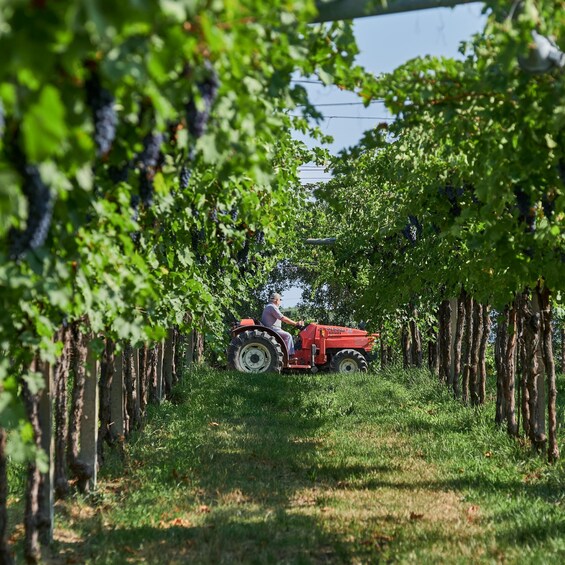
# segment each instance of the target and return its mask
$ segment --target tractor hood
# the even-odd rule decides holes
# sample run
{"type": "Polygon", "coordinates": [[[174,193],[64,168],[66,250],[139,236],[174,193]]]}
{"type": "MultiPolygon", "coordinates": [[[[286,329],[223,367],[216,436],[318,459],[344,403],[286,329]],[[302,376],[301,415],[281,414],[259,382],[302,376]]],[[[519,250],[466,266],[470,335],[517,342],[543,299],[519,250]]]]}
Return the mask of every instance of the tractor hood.
{"type": "Polygon", "coordinates": [[[341,349],[346,348],[357,349],[363,349],[368,352],[371,351],[374,341],[380,336],[377,334],[369,334],[366,330],[330,325],[310,324],[300,333],[303,343],[312,343],[321,338],[325,340],[327,349],[341,349]]]}

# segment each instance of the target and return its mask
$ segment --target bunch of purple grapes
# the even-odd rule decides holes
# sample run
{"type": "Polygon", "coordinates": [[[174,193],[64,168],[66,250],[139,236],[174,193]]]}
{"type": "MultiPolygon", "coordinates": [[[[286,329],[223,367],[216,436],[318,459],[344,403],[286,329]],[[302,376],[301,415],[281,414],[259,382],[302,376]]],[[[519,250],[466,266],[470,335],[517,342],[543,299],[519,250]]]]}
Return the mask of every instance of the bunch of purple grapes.
{"type": "Polygon", "coordinates": [[[161,156],[161,146],[163,142],[163,134],[152,132],[145,137],[143,141],[143,149],[138,155],[136,159],[138,168],[140,173],[140,180],[139,191],[142,204],[147,207],[151,206],[153,199],[153,192],[154,188],[153,181],[156,170],[160,162],[161,156]]]}
{"type": "Polygon", "coordinates": [[[10,257],[17,260],[23,258],[26,252],[36,249],[44,244],[48,234],[52,216],[53,206],[53,201],[50,189],[42,180],[38,168],[33,165],[26,164],[19,170],[23,180],[22,191],[28,202],[28,216],[25,229],[21,230],[12,229],[9,234],[10,246],[10,257]]]}
{"type": "Polygon", "coordinates": [[[535,233],[536,229],[536,218],[535,209],[532,204],[531,195],[519,186],[514,187],[514,193],[519,214],[518,218],[520,222],[524,222],[526,225],[526,231],[530,233],[535,233]]]}
{"type": "Polygon", "coordinates": [[[402,233],[407,240],[413,245],[415,245],[419,236],[421,235],[422,231],[422,227],[417,217],[409,214],[408,218],[408,222],[404,228],[403,227],[402,233]]]}
{"type": "Polygon", "coordinates": [[[213,104],[216,98],[220,83],[217,74],[213,68],[209,67],[205,80],[198,84],[198,88],[203,108],[199,109],[195,100],[191,98],[186,105],[186,113],[187,125],[189,133],[196,139],[200,138],[205,132],[213,104]]]}
{"type": "Polygon", "coordinates": [[[461,207],[458,199],[462,196],[464,192],[464,188],[455,188],[452,184],[448,184],[438,189],[438,192],[441,197],[446,197],[450,205],[450,212],[451,216],[455,218],[461,215],[461,207]]]}
{"type": "Polygon", "coordinates": [[[117,115],[114,106],[115,101],[113,95],[107,90],[102,87],[98,73],[92,73],[85,83],[86,93],[86,99],[92,113],[94,125],[94,138],[97,150],[97,158],[107,154],[110,150],[116,134],[117,120],[117,115]]]}

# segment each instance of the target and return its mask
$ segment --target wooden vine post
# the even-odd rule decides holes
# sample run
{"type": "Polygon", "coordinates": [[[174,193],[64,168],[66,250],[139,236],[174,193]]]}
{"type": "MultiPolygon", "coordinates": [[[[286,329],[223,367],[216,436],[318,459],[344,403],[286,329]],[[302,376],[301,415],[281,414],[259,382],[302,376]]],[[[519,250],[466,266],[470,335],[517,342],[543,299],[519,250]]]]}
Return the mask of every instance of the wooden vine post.
{"type": "Polygon", "coordinates": [[[53,366],[47,363],[43,363],[42,372],[45,385],[40,394],[38,410],[39,414],[39,424],[41,428],[41,447],[47,457],[47,471],[41,474],[41,480],[39,494],[39,534],[41,544],[48,545],[52,542],[54,523],[54,488],[55,466],[54,462],[55,446],[55,438],[53,432],[54,415],[53,404],[54,375],[53,366]]]}
{"type": "Polygon", "coordinates": [[[164,392],[166,397],[170,396],[173,384],[174,356],[174,330],[170,327],[167,337],[164,341],[163,346],[163,354],[162,369],[164,385],[164,392]]]}
{"type": "Polygon", "coordinates": [[[156,351],[156,394],[157,402],[161,402],[164,397],[163,369],[164,347],[164,343],[160,342],[157,346],[156,351]]]}
{"type": "Polygon", "coordinates": [[[84,405],[80,426],[80,445],[79,458],[88,471],[89,479],[85,478],[82,489],[85,491],[90,491],[96,487],[98,462],[97,458],[98,450],[99,402],[98,363],[94,352],[89,345],[86,360],[86,365],[85,370],[86,376],[84,388],[84,405]]]}
{"type": "Polygon", "coordinates": [[[557,424],[556,401],[557,392],[556,383],[556,374],[553,353],[550,292],[546,285],[542,287],[538,284],[537,293],[541,317],[542,327],[541,341],[547,379],[548,401],[548,462],[555,463],[559,457],[559,450],[557,442],[557,424]]]}
{"type": "Polygon", "coordinates": [[[119,353],[114,356],[114,372],[112,380],[111,393],[111,407],[110,412],[111,416],[110,427],[111,433],[114,438],[118,440],[124,436],[126,432],[126,426],[125,421],[126,417],[125,410],[124,385],[123,354],[119,353]]]}

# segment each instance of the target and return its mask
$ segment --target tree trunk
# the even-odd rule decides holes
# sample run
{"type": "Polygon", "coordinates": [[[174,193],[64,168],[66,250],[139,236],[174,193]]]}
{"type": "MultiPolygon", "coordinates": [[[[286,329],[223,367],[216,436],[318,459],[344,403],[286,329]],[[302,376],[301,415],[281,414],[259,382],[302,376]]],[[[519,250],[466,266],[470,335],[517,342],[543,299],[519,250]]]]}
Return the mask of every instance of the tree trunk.
{"type": "Polygon", "coordinates": [[[54,441],[53,429],[54,425],[53,400],[54,385],[53,368],[49,363],[40,363],[39,367],[43,373],[44,387],[39,394],[38,407],[39,424],[41,428],[41,448],[47,458],[48,469],[40,475],[38,518],[38,524],[40,543],[45,546],[50,545],[53,539],[54,519],[54,441]]]}
{"type": "Polygon", "coordinates": [[[85,463],[80,460],[80,438],[84,407],[84,401],[86,377],[86,367],[88,350],[87,345],[87,336],[81,331],[79,322],[71,323],[72,341],[71,368],[73,373],[74,379],[70,417],[70,438],[68,456],[70,469],[75,477],[80,488],[85,488],[92,477],[92,470],[85,463]]]}
{"type": "Polygon", "coordinates": [[[488,305],[483,305],[482,314],[482,336],[479,349],[479,404],[484,405],[486,398],[486,382],[487,378],[486,355],[487,347],[491,329],[490,308],[488,305]]]}
{"type": "Polygon", "coordinates": [[[557,426],[556,399],[557,393],[555,364],[553,354],[552,332],[551,321],[552,316],[550,298],[550,291],[545,285],[541,290],[538,284],[537,291],[541,314],[542,328],[541,342],[547,379],[548,399],[548,462],[555,463],[559,458],[559,450],[557,442],[557,426]]]}
{"type": "MultiPolygon", "coordinates": [[[[33,461],[28,464],[25,497],[25,508],[24,523],[25,529],[24,552],[26,561],[33,564],[41,562],[40,533],[39,525],[41,520],[40,513],[40,504],[39,500],[40,494],[41,475],[37,464],[33,461]]],[[[32,393],[26,380],[22,380],[22,396],[28,420],[33,430],[35,447],[41,450],[41,428],[39,418],[39,395],[32,393]]],[[[38,372],[39,364],[35,358],[30,367],[30,372],[38,372]]]]}
{"type": "Polygon", "coordinates": [[[423,360],[422,343],[421,333],[416,322],[418,312],[416,308],[411,308],[411,319],[409,324],[411,347],[411,365],[414,367],[421,368],[423,360]]]}
{"type": "Polygon", "coordinates": [[[197,331],[196,334],[195,358],[196,364],[200,365],[204,363],[205,341],[203,332],[197,331]]]}
{"type": "Polygon", "coordinates": [[[479,379],[479,354],[483,331],[483,307],[475,300],[473,308],[473,334],[471,346],[470,364],[469,371],[469,383],[471,404],[475,406],[480,404],[479,379]]]}
{"type": "Polygon", "coordinates": [[[439,377],[439,366],[438,343],[438,335],[431,324],[428,329],[428,368],[431,373],[439,377]]]}
{"type": "Polygon", "coordinates": [[[389,344],[388,346],[387,344],[387,362],[389,365],[393,363],[395,358],[393,346],[389,344]]]}
{"type": "Polygon", "coordinates": [[[464,403],[468,403],[470,396],[470,376],[471,366],[472,348],[474,331],[473,322],[474,299],[467,293],[465,301],[465,319],[466,323],[464,360],[463,364],[462,381],[462,399],[464,403]]]}
{"type": "Polygon", "coordinates": [[[387,353],[387,349],[383,339],[383,335],[381,333],[380,342],[380,361],[381,369],[385,369],[388,363],[387,353]]]}
{"type": "Polygon", "coordinates": [[[98,444],[98,456],[99,464],[103,463],[104,444],[113,445],[117,439],[114,433],[112,425],[111,404],[111,397],[112,385],[115,368],[115,344],[111,339],[106,338],[104,352],[101,361],[100,372],[99,395],[99,421],[98,444]]]}
{"type": "Polygon", "coordinates": [[[57,338],[62,341],[63,345],[62,353],[55,366],[54,372],[55,378],[55,488],[57,496],[63,498],[69,493],[69,485],[67,475],[67,450],[69,430],[68,423],[68,379],[70,368],[72,341],[71,329],[67,326],[59,330],[57,338]]]}
{"type": "Polygon", "coordinates": [[[519,378],[517,391],[519,408],[518,415],[518,427],[520,430],[520,419],[522,420],[521,424],[527,438],[529,436],[529,407],[527,403],[527,372],[526,367],[527,363],[526,352],[526,331],[524,328],[526,317],[526,307],[528,298],[527,291],[516,297],[517,319],[517,335],[516,374],[519,378]]]}
{"type": "Polygon", "coordinates": [[[453,351],[454,358],[453,363],[454,368],[453,372],[452,383],[453,392],[455,397],[460,397],[460,387],[459,385],[461,378],[462,347],[465,325],[465,308],[466,292],[462,290],[457,302],[457,319],[455,337],[453,351]]]}
{"type": "Polygon", "coordinates": [[[497,381],[496,383],[497,389],[496,404],[495,423],[501,426],[506,417],[505,409],[506,403],[504,392],[504,374],[505,370],[504,355],[506,348],[508,333],[506,311],[503,315],[499,316],[497,333],[495,343],[495,365],[497,381]]]}
{"type": "Polygon", "coordinates": [[[7,464],[6,449],[7,435],[5,430],[0,427],[0,564],[11,565],[14,563],[12,555],[10,551],[7,538],[8,530],[7,501],[8,493],[7,464]]]}
{"type": "Polygon", "coordinates": [[[174,327],[174,354],[173,377],[173,384],[177,384],[182,378],[184,371],[183,363],[184,359],[184,335],[180,331],[178,327],[174,327]]]}
{"type": "Polygon", "coordinates": [[[163,363],[164,393],[166,397],[170,397],[173,385],[174,345],[174,332],[172,328],[169,328],[167,337],[164,342],[163,363]]]}
{"type": "Polygon", "coordinates": [[[506,404],[505,410],[507,423],[508,434],[514,437],[518,435],[516,422],[514,390],[515,384],[515,358],[516,336],[516,307],[513,305],[507,312],[507,323],[508,331],[505,354],[505,375],[504,384],[505,388],[504,393],[506,404]]]}
{"type": "Polygon", "coordinates": [[[158,394],[157,371],[157,362],[159,345],[158,344],[148,348],[145,367],[146,374],[148,381],[148,389],[150,402],[159,402],[158,394]]]}
{"type": "Polygon", "coordinates": [[[149,348],[145,344],[137,353],[139,356],[139,397],[140,413],[142,420],[145,418],[148,400],[149,382],[149,378],[147,368],[149,348]]]}
{"type": "Polygon", "coordinates": [[[533,292],[531,300],[524,303],[524,324],[526,369],[529,424],[529,437],[533,446],[539,453],[545,449],[546,438],[545,433],[545,406],[543,401],[544,389],[544,382],[543,375],[544,369],[541,351],[542,325],[540,307],[537,292],[533,292]]]}
{"type": "Polygon", "coordinates": [[[443,300],[440,306],[439,325],[439,378],[443,383],[448,383],[451,378],[451,361],[452,363],[451,342],[452,335],[451,328],[451,305],[449,300],[443,300]]]}
{"type": "Polygon", "coordinates": [[[403,368],[406,369],[410,367],[411,363],[411,357],[410,336],[409,331],[405,323],[404,325],[403,323],[401,331],[401,345],[403,357],[403,368]]]}
{"type": "Polygon", "coordinates": [[[125,401],[128,425],[128,433],[139,427],[140,423],[138,396],[137,376],[135,370],[133,356],[134,350],[130,344],[124,345],[123,360],[123,365],[125,389],[126,390],[125,401]]]}

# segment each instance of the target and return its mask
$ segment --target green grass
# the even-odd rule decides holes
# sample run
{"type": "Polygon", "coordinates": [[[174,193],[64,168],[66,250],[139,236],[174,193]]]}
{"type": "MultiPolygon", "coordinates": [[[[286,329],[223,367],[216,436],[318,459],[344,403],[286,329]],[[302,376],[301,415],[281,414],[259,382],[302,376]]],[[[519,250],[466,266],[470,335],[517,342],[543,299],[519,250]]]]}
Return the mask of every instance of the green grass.
{"type": "Polygon", "coordinates": [[[101,473],[98,491],[89,497],[78,497],[58,506],[56,541],[52,551],[61,563],[294,563],[554,563],[565,561],[565,464],[550,467],[495,427],[492,402],[484,409],[464,408],[425,372],[393,370],[383,373],[351,376],[325,375],[308,376],[246,375],[226,372],[200,371],[188,375],[171,400],[153,409],[144,431],[129,440],[122,453],[114,453],[101,473]]]}

